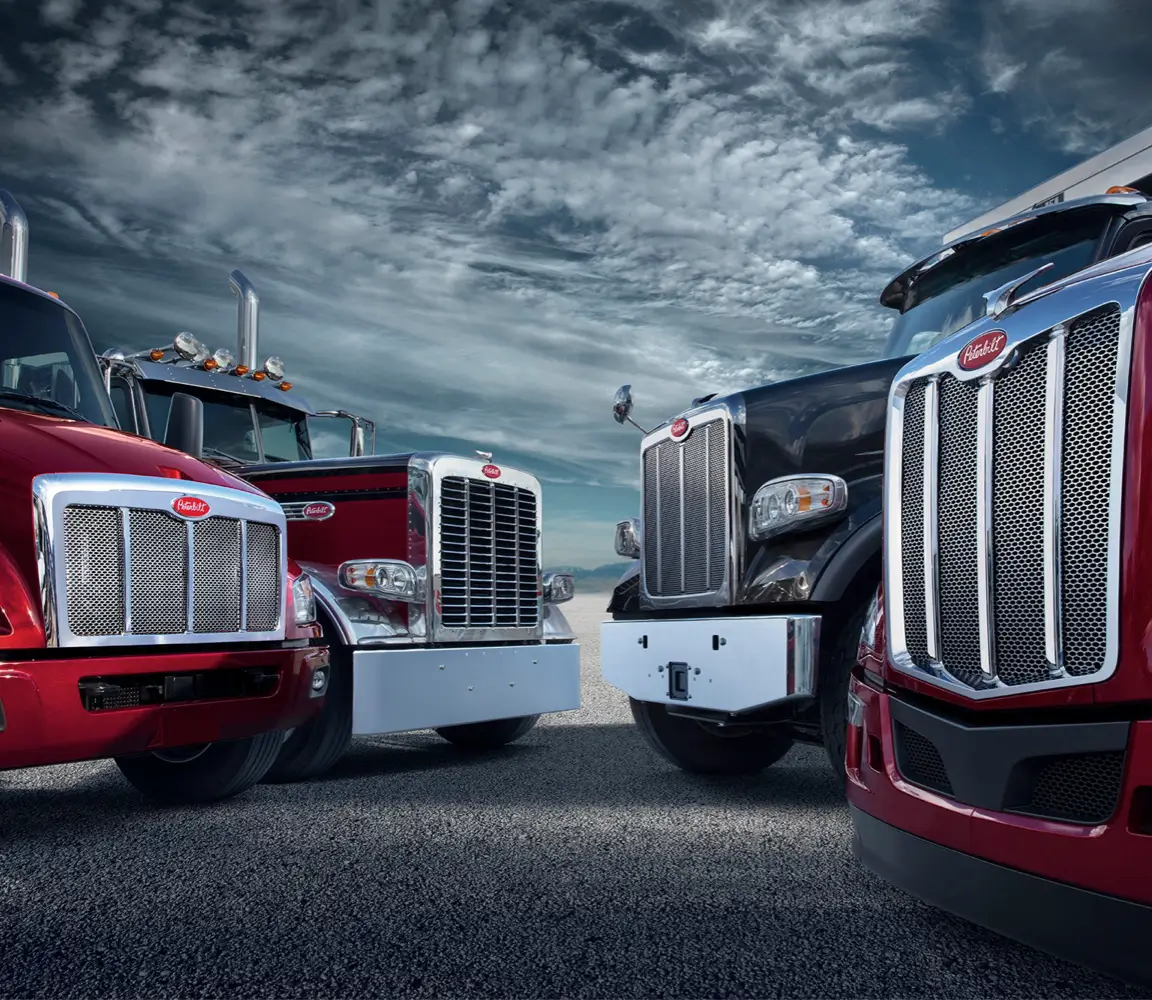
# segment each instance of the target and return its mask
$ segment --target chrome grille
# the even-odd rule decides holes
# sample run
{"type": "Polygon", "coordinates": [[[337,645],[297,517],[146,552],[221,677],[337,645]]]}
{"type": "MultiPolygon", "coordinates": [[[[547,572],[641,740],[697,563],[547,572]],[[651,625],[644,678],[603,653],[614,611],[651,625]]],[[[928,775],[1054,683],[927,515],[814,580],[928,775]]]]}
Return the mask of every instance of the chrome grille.
{"type": "Polygon", "coordinates": [[[913,379],[903,400],[899,492],[902,652],[913,665],[941,668],[969,688],[1011,687],[1095,674],[1104,667],[1108,645],[1108,584],[1114,437],[1114,398],[1120,351],[1121,311],[1113,303],[1022,342],[1015,359],[988,379],[959,380],[949,371],[913,379]]]}
{"type": "Polygon", "coordinates": [[[541,619],[540,572],[538,543],[539,507],[536,494],[527,488],[461,476],[447,476],[439,481],[439,547],[440,551],[439,614],[441,626],[448,629],[536,629],[541,619]]]}
{"type": "Polygon", "coordinates": [[[666,437],[648,448],[643,455],[643,571],[647,594],[656,598],[711,594],[725,585],[729,532],[730,484],[729,457],[729,422],[720,416],[694,427],[688,437],[680,442],[666,437]]]}
{"type": "Polygon", "coordinates": [[[281,602],[280,535],[275,525],[215,516],[191,523],[158,509],[71,504],[62,510],[67,622],[72,635],[79,637],[234,633],[245,627],[250,632],[265,632],[277,629],[281,602]],[[247,622],[242,622],[242,592],[247,578],[247,622]],[[247,559],[241,559],[240,540],[245,529],[248,536],[247,559]]]}

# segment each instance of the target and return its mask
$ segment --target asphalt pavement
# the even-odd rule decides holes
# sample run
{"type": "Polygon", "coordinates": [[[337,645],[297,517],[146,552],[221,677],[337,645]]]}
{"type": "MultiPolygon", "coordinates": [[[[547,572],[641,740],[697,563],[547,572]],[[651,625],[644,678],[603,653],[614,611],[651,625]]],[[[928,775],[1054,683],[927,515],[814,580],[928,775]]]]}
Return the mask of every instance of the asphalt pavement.
{"type": "Polygon", "coordinates": [[[717,998],[822,997],[1111,998],[1147,995],[928,908],[864,872],[851,856],[847,807],[820,749],[800,747],[756,779],[707,780],[685,775],[651,754],[632,725],[625,698],[599,678],[598,635],[603,599],[583,597],[567,606],[583,638],[584,702],[582,710],[551,718],[510,749],[470,759],[429,733],[360,741],[326,779],[293,786],[262,786],[232,801],[204,809],[149,807],[107,762],[0,773],[0,995],[7,997],[186,997],[717,998]]]}

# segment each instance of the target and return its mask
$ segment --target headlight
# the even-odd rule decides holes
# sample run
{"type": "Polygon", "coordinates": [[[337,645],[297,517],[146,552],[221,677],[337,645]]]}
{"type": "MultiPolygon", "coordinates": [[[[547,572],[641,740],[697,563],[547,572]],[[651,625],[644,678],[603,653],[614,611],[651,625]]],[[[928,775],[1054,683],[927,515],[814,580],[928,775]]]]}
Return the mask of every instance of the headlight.
{"type": "Polygon", "coordinates": [[[310,577],[306,574],[302,574],[293,582],[294,621],[298,625],[308,624],[317,620],[317,613],[315,596],[310,577]]]}
{"type": "Polygon", "coordinates": [[[804,528],[842,515],[847,505],[847,484],[837,476],[821,475],[785,477],[767,482],[756,491],[751,505],[749,531],[752,538],[758,541],[797,528],[804,528]]]}
{"type": "Polygon", "coordinates": [[[639,519],[632,518],[617,523],[615,531],[615,550],[618,555],[628,558],[638,559],[641,553],[640,538],[641,527],[639,519]]]}
{"type": "Polygon", "coordinates": [[[568,573],[557,573],[553,572],[544,574],[543,579],[543,604],[558,604],[571,600],[574,595],[574,577],[568,573]]]}
{"type": "Polygon", "coordinates": [[[339,569],[339,577],[344,586],[353,589],[373,592],[385,597],[411,603],[418,603],[424,599],[424,576],[408,563],[400,560],[357,560],[343,563],[339,569]]]}

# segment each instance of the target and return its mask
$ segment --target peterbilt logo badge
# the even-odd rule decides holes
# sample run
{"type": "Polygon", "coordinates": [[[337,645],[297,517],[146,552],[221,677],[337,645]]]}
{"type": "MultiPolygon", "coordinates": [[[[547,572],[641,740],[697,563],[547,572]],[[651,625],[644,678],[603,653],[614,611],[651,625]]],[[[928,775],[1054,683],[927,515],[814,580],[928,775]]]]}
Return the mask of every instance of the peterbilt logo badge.
{"type": "Polygon", "coordinates": [[[680,440],[686,437],[689,431],[689,424],[686,418],[681,417],[674,421],[670,428],[670,434],[672,438],[680,440]]]}
{"type": "Polygon", "coordinates": [[[182,496],[173,500],[171,505],[174,512],[182,517],[194,519],[201,518],[208,515],[211,509],[209,504],[202,499],[190,496],[182,496]]]}
{"type": "Polygon", "coordinates": [[[501,475],[501,469],[497,466],[493,464],[486,464],[481,471],[484,476],[493,480],[498,479],[501,475]]]}
{"type": "Polygon", "coordinates": [[[302,510],[302,516],[306,519],[319,521],[331,517],[334,513],[334,505],[325,501],[314,501],[305,505],[302,510]]]}
{"type": "Polygon", "coordinates": [[[963,347],[957,357],[958,366],[965,371],[971,371],[984,367],[996,359],[1004,350],[1007,344],[1007,335],[1002,331],[994,330],[986,332],[975,338],[963,347]]]}

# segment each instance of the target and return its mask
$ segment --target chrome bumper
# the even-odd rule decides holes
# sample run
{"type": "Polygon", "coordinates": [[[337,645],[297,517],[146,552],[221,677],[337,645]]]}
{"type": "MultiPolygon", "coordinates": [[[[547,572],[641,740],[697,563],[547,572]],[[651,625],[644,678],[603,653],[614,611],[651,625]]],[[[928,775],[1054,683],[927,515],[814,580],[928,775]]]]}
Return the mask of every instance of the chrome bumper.
{"type": "Polygon", "coordinates": [[[820,616],[803,615],[684,619],[604,621],[601,631],[601,668],[604,679],[636,700],[737,714],[792,700],[812,697],[815,693],[820,627],[820,616]]]}

